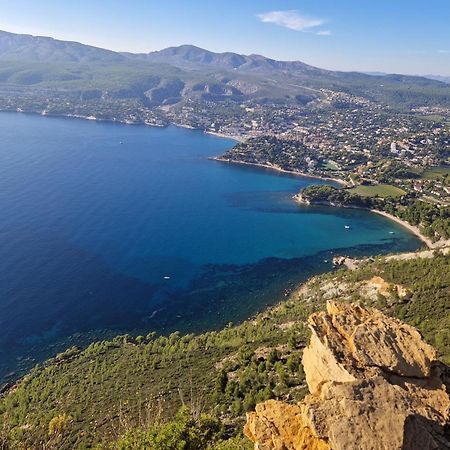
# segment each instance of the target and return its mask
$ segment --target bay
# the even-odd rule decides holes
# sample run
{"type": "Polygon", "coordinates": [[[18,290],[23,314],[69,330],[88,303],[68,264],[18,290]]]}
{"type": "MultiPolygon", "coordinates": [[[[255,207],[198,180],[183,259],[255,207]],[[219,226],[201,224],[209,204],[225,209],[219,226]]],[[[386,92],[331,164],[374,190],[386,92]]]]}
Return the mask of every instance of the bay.
{"type": "Polygon", "coordinates": [[[174,127],[162,129],[7,113],[0,114],[0,377],[15,377],[34,364],[71,345],[85,345],[93,339],[107,338],[120,333],[195,332],[222,327],[230,321],[237,322],[284,298],[286,291],[310,276],[331,269],[330,260],[334,253],[358,256],[413,250],[420,246],[420,241],[399,225],[367,211],[334,208],[301,206],[292,201],[292,195],[305,186],[324,182],[261,169],[221,163],[207,159],[222,153],[233,145],[233,141],[174,127]]]}

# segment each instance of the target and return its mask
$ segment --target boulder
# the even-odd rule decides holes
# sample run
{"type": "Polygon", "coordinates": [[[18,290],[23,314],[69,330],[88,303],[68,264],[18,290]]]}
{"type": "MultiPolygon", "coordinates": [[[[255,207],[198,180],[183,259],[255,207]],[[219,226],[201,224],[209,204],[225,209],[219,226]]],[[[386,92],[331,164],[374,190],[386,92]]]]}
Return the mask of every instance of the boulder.
{"type": "Polygon", "coordinates": [[[310,342],[303,355],[303,364],[310,394],[299,405],[290,405],[273,400],[257,405],[256,411],[248,414],[244,432],[255,444],[255,449],[266,450],[330,449],[335,450],[418,450],[449,449],[449,417],[450,403],[444,375],[445,367],[438,362],[435,350],[425,342],[416,329],[398,320],[389,317],[376,310],[355,305],[328,301],[326,312],[314,313],[309,319],[309,325],[312,332],[310,342]]]}

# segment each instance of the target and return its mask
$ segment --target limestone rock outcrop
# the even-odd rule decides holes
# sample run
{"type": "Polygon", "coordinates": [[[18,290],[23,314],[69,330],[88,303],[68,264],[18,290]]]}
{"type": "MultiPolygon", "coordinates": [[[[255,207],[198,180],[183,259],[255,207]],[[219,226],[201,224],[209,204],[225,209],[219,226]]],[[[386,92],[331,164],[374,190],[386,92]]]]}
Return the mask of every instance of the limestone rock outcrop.
{"type": "Polygon", "coordinates": [[[255,444],[255,450],[398,450],[419,450],[450,449],[450,415],[449,389],[447,368],[438,362],[436,352],[423,339],[416,329],[397,320],[388,317],[376,310],[337,302],[327,302],[327,311],[314,314],[308,319],[312,334],[309,346],[304,350],[303,364],[310,393],[299,405],[290,405],[273,400],[257,405],[256,411],[248,414],[244,432],[255,444]]]}

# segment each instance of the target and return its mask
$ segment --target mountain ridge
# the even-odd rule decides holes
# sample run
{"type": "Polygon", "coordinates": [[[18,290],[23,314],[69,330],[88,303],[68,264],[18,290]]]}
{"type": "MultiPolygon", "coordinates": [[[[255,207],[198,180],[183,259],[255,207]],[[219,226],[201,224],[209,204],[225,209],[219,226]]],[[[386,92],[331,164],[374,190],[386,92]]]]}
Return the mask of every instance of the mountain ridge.
{"type": "Polygon", "coordinates": [[[0,59],[4,60],[46,62],[92,62],[101,59],[106,62],[120,62],[126,59],[119,53],[109,50],[72,41],[68,41],[60,40],[45,36],[35,36],[27,34],[16,34],[0,30],[0,59]]]}
{"type": "Polygon", "coordinates": [[[373,76],[358,72],[338,72],[315,67],[300,61],[279,61],[260,55],[242,55],[232,52],[216,53],[191,45],[184,45],[147,53],[122,53],[69,41],[62,41],[47,37],[17,34],[0,31],[0,109],[63,115],[72,115],[124,122],[166,124],[173,119],[166,118],[168,110],[181,106],[194,107],[195,117],[190,126],[204,128],[214,123],[211,116],[202,118],[204,106],[220,109],[225,103],[237,105],[247,102],[260,105],[288,105],[311,109],[319,105],[324,108],[349,107],[348,103],[328,99],[345,98],[361,104],[371,104],[395,111],[410,112],[419,108],[445,108],[450,106],[450,85],[439,81],[405,75],[373,76]]]}
{"type": "Polygon", "coordinates": [[[233,52],[225,52],[217,53],[192,45],[183,45],[176,47],[171,47],[157,51],[151,52],[146,55],[146,59],[153,62],[163,62],[183,66],[183,68],[191,68],[192,65],[201,64],[205,66],[209,66],[213,65],[218,68],[229,70],[264,70],[268,71],[277,70],[289,70],[331,72],[327,70],[318,68],[307,64],[301,61],[282,61],[269,58],[259,54],[254,54],[246,55],[233,52]]]}
{"type": "MultiPolygon", "coordinates": [[[[356,74],[363,76],[381,78],[396,76],[400,76],[408,78],[432,80],[432,78],[420,75],[386,74],[367,73],[355,71],[335,71],[314,66],[299,60],[278,60],[259,54],[253,54],[247,55],[234,52],[215,52],[190,44],[169,47],[159,50],[146,53],[120,52],[74,41],[57,39],[46,36],[37,36],[29,34],[19,34],[0,30],[0,61],[23,61],[65,63],[125,63],[129,61],[160,63],[168,64],[185,69],[193,69],[199,65],[216,69],[267,72],[273,71],[302,72],[314,74],[342,76],[344,74],[356,74]]],[[[447,77],[434,76],[433,81],[444,84],[443,78],[447,77]]]]}

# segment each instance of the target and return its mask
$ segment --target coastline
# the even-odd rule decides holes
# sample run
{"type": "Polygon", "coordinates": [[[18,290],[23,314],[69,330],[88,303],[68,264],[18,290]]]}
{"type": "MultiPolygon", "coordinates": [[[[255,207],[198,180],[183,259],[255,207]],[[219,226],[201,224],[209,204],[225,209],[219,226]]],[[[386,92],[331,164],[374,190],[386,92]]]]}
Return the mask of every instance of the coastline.
{"type": "Polygon", "coordinates": [[[11,113],[27,115],[38,116],[53,118],[73,119],[77,120],[81,120],[91,122],[106,123],[123,125],[140,126],[146,126],[158,128],[165,128],[171,125],[176,125],[173,123],[166,123],[162,124],[156,123],[152,123],[143,121],[133,122],[135,121],[120,120],[113,118],[101,118],[94,116],[87,116],[79,114],[66,114],[50,113],[43,111],[30,111],[22,110],[0,109],[0,113],[11,113]]]}
{"type": "Polygon", "coordinates": [[[444,241],[441,240],[434,242],[429,238],[423,235],[419,228],[416,226],[412,225],[405,221],[397,217],[386,212],[374,209],[370,209],[371,212],[381,215],[401,225],[410,231],[426,244],[429,249],[436,249],[445,248],[450,245],[450,240],[444,241]]]}
{"type": "Polygon", "coordinates": [[[76,119],[93,122],[118,124],[125,125],[136,125],[153,127],[158,128],[165,128],[172,126],[197,131],[201,131],[206,134],[212,135],[217,137],[234,141],[239,143],[243,143],[248,139],[240,135],[230,135],[223,133],[205,130],[201,128],[196,128],[188,125],[180,124],[175,122],[159,123],[154,123],[143,121],[134,121],[120,120],[113,118],[101,118],[91,115],[92,116],[87,116],[79,114],[66,114],[48,113],[44,111],[32,111],[18,110],[0,109],[0,112],[11,113],[38,115],[45,117],[76,119]]]}
{"type": "MultiPolygon", "coordinates": [[[[83,120],[94,122],[103,122],[127,125],[141,125],[159,128],[165,128],[171,125],[182,128],[201,131],[207,134],[226,139],[233,140],[237,142],[246,142],[242,136],[233,136],[211,131],[207,131],[185,125],[179,124],[172,122],[166,125],[162,125],[143,122],[130,122],[113,119],[104,119],[93,116],[87,116],[72,114],[49,114],[44,112],[2,109],[0,112],[19,113],[23,114],[40,115],[46,117],[65,118],[83,120]]],[[[308,178],[334,182],[344,187],[348,186],[348,183],[340,179],[315,175],[298,171],[283,169],[277,166],[273,165],[257,163],[251,163],[243,161],[231,160],[220,157],[210,157],[207,159],[226,163],[246,165],[268,169],[278,172],[308,178]]],[[[415,235],[431,249],[435,249],[444,248],[450,245],[450,240],[442,242],[442,241],[433,242],[427,237],[422,234],[418,227],[414,226],[399,218],[383,211],[346,205],[339,205],[339,207],[359,209],[365,209],[377,214],[381,215],[401,225],[415,235]]],[[[304,204],[310,204],[302,200],[297,193],[293,197],[295,201],[304,204]]],[[[338,206],[328,203],[323,203],[324,206],[338,206]]]]}
{"type": "MultiPolygon", "coordinates": [[[[226,139],[233,140],[240,143],[245,142],[245,138],[241,136],[233,136],[211,131],[203,130],[186,125],[179,124],[171,122],[166,125],[154,124],[146,122],[130,122],[119,120],[98,118],[94,116],[87,116],[72,114],[49,114],[44,112],[30,111],[20,111],[3,109],[0,112],[7,112],[36,115],[47,117],[78,119],[94,122],[103,122],[127,125],[141,125],[159,128],[165,128],[171,125],[182,128],[201,131],[207,134],[226,139]]],[[[243,161],[231,160],[220,157],[210,157],[207,159],[226,163],[246,165],[263,168],[279,172],[307,178],[329,181],[336,183],[343,187],[350,186],[347,182],[337,178],[321,176],[293,170],[289,170],[283,169],[275,165],[256,163],[251,163],[243,161]]],[[[397,217],[383,211],[346,205],[339,205],[339,207],[359,209],[365,209],[377,214],[381,215],[397,223],[407,229],[421,240],[430,249],[435,249],[444,248],[450,246],[450,240],[433,242],[421,233],[420,229],[397,217]]],[[[304,201],[297,194],[293,197],[298,203],[309,204],[304,201]]],[[[324,203],[325,206],[338,206],[328,203],[324,203]]]]}
{"type": "Polygon", "coordinates": [[[343,186],[349,185],[344,181],[340,179],[329,177],[325,177],[321,176],[298,171],[290,170],[283,169],[278,166],[258,163],[251,163],[243,161],[231,160],[225,158],[219,157],[209,157],[208,159],[231,164],[237,164],[263,168],[272,170],[278,172],[285,173],[306,178],[317,179],[327,181],[331,181],[343,186]]]}

